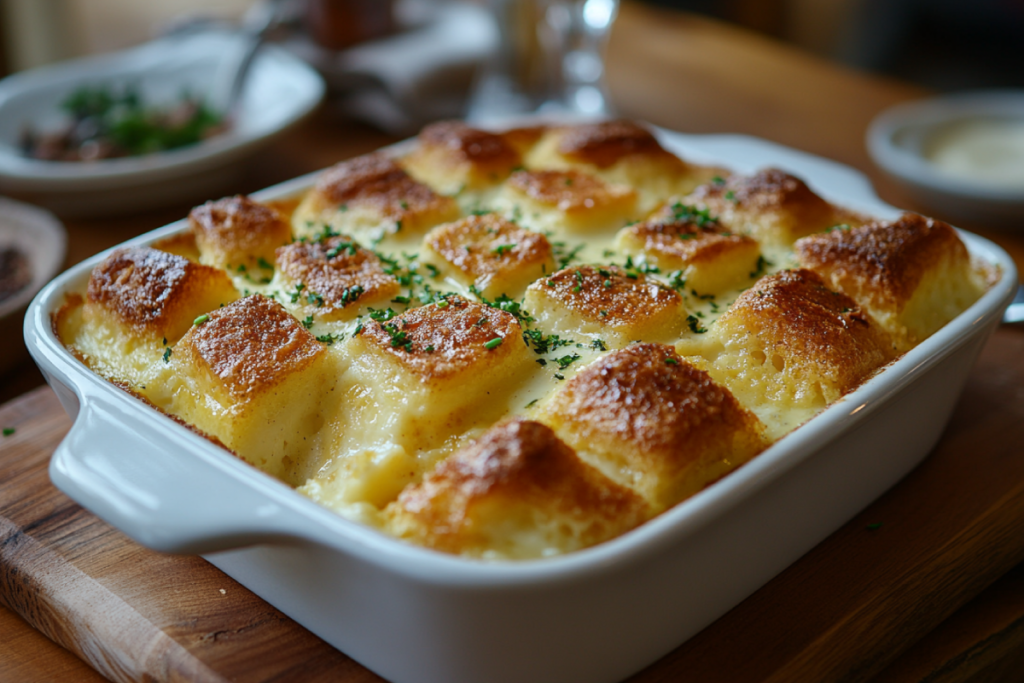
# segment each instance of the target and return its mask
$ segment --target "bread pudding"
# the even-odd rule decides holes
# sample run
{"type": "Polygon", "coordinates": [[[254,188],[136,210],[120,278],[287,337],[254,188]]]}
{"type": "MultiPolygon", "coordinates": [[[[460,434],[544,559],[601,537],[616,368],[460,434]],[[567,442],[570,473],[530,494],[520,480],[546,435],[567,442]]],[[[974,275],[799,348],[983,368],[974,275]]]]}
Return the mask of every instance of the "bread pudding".
{"type": "Polygon", "coordinates": [[[148,246],[117,249],[95,268],[86,290],[69,296],[52,321],[63,344],[97,373],[318,503],[397,538],[448,553],[493,560],[547,557],[581,549],[627,533],[735,470],[851,391],[962,312],[985,292],[991,275],[972,261],[951,226],[913,214],[885,222],[830,204],[803,181],[775,168],[745,176],[679,159],[638,123],[615,121],[490,132],[452,121],[430,125],[403,154],[386,150],[336,164],[294,202],[263,204],[246,197],[225,198],[193,209],[185,234],[148,246]]]}

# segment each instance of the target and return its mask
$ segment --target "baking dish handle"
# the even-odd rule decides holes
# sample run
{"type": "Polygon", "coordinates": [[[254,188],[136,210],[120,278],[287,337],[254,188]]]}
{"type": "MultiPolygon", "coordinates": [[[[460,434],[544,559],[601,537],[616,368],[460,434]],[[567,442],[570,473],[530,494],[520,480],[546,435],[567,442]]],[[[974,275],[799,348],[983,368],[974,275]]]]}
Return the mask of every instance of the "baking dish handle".
{"type": "Polygon", "coordinates": [[[273,480],[261,477],[255,486],[241,485],[231,469],[248,466],[231,458],[219,458],[194,440],[198,437],[163,419],[141,420],[136,406],[126,406],[99,393],[81,399],[81,409],[69,433],[56,450],[49,466],[53,483],[68,496],[139,543],[153,549],[169,553],[200,554],[294,538],[296,512],[277,503],[260,488],[284,486],[273,480]]]}

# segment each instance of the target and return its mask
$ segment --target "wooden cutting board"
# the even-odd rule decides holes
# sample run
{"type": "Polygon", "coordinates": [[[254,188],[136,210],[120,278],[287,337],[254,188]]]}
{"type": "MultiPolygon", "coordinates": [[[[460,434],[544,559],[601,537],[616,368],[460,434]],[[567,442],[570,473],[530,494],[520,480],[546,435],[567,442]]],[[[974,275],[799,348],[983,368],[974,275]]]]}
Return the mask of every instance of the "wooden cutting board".
{"type": "MultiPolygon", "coordinates": [[[[774,580],[686,644],[631,680],[640,683],[681,680],[730,682],[883,680],[892,682],[990,680],[1024,662],[1024,567],[1013,569],[1024,560],[1024,329],[1001,329],[986,348],[940,445],[912,474],[774,580]]],[[[140,547],[66,498],[50,484],[46,470],[49,456],[71,424],[50,390],[40,389],[0,408],[0,427],[16,429],[0,442],[0,602],[112,680],[197,681],[335,681],[346,683],[381,680],[292,621],[198,557],[164,556],[140,547]]]]}

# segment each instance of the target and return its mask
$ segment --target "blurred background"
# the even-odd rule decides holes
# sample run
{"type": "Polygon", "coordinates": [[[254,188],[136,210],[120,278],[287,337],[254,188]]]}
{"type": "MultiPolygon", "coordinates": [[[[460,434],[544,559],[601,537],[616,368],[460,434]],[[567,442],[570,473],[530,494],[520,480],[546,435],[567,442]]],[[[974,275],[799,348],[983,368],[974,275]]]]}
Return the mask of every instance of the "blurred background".
{"type": "MultiPolygon", "coordinates": [[[[707,15],[766,34],[846,65],[907,80],[940,91],[979,87],[1024,86],[1024,0],[642,0],[647,3],[707,15]]],[[[106,52],[147,41],[187,15],[239,20],[254,0],[165,0],[155,3],[126,0],[0,0],[0,75],[85,54],[106,52]]]]}

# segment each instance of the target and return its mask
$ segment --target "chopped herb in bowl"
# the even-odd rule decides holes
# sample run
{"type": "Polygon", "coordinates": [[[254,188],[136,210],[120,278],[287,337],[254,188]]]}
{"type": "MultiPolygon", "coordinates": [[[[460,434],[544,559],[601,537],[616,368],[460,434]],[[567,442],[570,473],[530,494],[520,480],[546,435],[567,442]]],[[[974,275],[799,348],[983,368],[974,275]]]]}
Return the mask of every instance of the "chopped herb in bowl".
{"type": "Polygon", "coordinates": [[[60,108],[70,116],[69,122],[58,130],[45,132],[27,126],[22,136],[21,146],[25,156],[46,161],[90,161],[147,154],[175,149],[195,144],[224,131],[228,125],[224,117],[201,100],[184,92],[176,103],[166,108],[147,106],[136,88],[130,85],[119,91],[107,86],[83,86],[73,92],[61,102],[60,108]]]}

